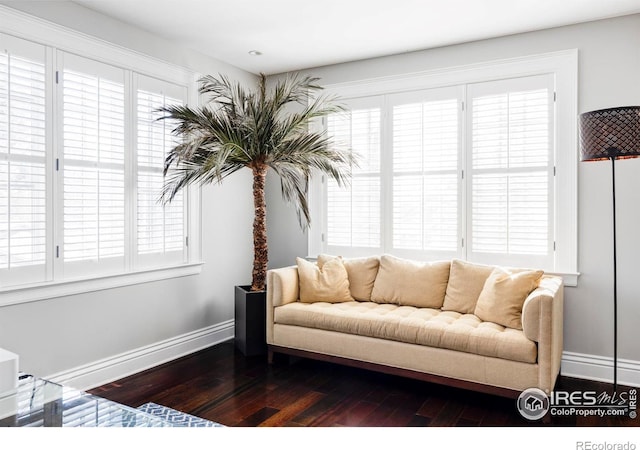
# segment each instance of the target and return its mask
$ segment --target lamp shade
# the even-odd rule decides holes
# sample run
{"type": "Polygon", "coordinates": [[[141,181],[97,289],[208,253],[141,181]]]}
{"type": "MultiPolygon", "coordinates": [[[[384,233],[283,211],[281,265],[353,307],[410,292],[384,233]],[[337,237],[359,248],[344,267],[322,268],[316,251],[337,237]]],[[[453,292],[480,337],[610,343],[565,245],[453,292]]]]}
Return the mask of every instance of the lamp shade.
{"type": "Polygon", "coordinates": [[[580,121],[581,161],[589,161],[606,160],[611,158],[619,159],[640,157],[640,106],[627,106],[604,109],[588,112],[581,114],[580,121]]]}

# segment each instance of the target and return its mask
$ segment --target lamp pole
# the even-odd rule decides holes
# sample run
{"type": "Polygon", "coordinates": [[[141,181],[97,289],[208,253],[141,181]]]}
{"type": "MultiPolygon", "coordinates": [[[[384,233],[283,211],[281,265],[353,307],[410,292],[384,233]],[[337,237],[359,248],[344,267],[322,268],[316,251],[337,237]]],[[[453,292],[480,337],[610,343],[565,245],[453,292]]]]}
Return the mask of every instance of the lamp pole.
{"type": "Polygon", "coordinates": [[[612,162],[612,189],[613,195],[612,199],[613,213],[613,276],[614,280],[613,284],[614,294],[614,352],[613,368],[614,370],[613,383],[613,392],[617,393],[617,339],[618,335],[617,330],[617,256],[616,233],[616,209],[615,180],[615,157],[610,154],[615,154],[616,149],[609,149],[611,164],[612,162]]]}

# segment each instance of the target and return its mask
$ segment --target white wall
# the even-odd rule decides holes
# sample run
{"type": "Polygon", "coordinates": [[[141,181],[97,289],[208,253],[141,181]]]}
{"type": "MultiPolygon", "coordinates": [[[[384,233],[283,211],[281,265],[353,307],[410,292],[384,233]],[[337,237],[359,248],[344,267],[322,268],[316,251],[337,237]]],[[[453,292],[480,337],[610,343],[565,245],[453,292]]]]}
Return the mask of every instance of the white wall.
{"type": "MultiPolygon", "coordinates": [[[[613,106],[640,105],[640,15],[618,18],[435,49],[311,69],[305,72],[321,77],[321,83],[329,84],[416,72],[575,48],[579,49],[579,113],[613,106]]],[[[612,378],[612,370],[607,367],[613,354],[613,300],[611,198],[611,169],[608,163],[578,163],[579,167],[579,270],[582,274],[576,288],[565,288],[565,361],[563,373],[599,378],[612,378]]],[[[640,264],[640,235],[637,231],[640,220],[640,159],[619,161],[616,166],[618,220],[619,358],[628,360],[630,371],[619,373],[619,380],[640,384],[640,341],[636,328],[640,322],[640,283],[636,272],[640,264]]],[[[296,256],[307,254],[307,245],[303,243],[294,248],[275,249],[272,258],[290,265],[296,256]]],[[[296,222],[280,223],[276,232],[284,237],[298,233],[296,222]]]]}
{"type": "MultiPolygon", "coordinates": [[[[221,186],[205,186],[202,195],[202,239],[204,267],[198,275],[11,306],[0,307],[0,346],[20,355],[20,370],[43,376],[66,371],[199,330],[227,322],[225,334],[232,337],[233,330],[228,321],[233,319],[233,285],[248,284],[251,272],[252,252],[251,229],[253,208],[250,171],[246,170],[232,176],[221,186]]],[[[184,48],[178,47],[160,38],[111,19],[69,2],[0,2],[53,22],[203,73],[224,74],[247,83],[255,82],[254,75],[184,48]]],[[[135,368],[136,361],[125,370],[135,368]]]]}

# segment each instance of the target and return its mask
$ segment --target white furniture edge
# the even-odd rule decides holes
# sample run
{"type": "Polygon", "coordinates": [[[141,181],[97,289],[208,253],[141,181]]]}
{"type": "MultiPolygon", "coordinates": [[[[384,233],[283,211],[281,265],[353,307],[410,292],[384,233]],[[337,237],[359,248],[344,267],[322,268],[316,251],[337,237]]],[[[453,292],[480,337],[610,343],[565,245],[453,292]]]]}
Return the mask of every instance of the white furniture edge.
{"type": "Polygon", "coordinates": [[[19,361],[19,356],[16,354],[7,350],[0,348],[0,398],[2,394],[15,389],[17,386],[17,380],[19,361]]]}

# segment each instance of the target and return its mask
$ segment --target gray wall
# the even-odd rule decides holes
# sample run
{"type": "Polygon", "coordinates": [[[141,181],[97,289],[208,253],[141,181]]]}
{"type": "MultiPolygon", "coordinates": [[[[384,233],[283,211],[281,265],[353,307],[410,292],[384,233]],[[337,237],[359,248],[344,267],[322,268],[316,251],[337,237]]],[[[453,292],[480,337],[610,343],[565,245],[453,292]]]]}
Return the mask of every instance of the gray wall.
{"type": "MultiPolygon", "coordinates": [[[[575,48],[579,49],[579,112],[615,106],[640,104],[640,15],[630,16],[458,45],[311,69],[307,72],[322,78],[322,83],[328,84],[409,73],[575,48]]],[[[613,355],[612,259],[611,188],[610,163],[579,163],[579,270],[581,274],[576,288],[565,288],[565,351],[609,357],[613,355]]],[[[616,167],[618,219],[619,357],[640,363],[640,345],[636,327],[640,324],[640,283],[636,274],[640,256],[640,235],[637,230],[640,219],[640,159],[619,161],[616,167]]],[[[297,239],[291,246],[272,249],[272,259],[291,265],[296,255],[307,255],[307,244],[297,239]]],[[[277,230],[272,230],[273,240],[285,240],[287,236],[297,236],[297,224],[292,221],[279,223],[277,230]]]]}
{"type": "MultiPolygon", "coordinates": [[[[67,370],[105,358],[233,319],[233,285],[249,283],[251,271],[252,253],[251,229],[253,208],[250,171],[246,170],[234,175],[221,186],[204,187],[202,194],[202,240],[204,265],[201,274],[197,275],[5,307],[0,307],[0,346],[20,355],[20,369],[42,376],[67,370]]],[[[205,56],[174,45],[157,37],[108,18],[69,2],[0,2],[48,20],[203,73],[223,73],[251,84],[255,76],[205,56]]]]}
{"type": "Polygon", "coordinates": [[[267,176],[267,183],[265,191],[267,206],[267,222],[269,253],[269,268],[285,267],[294,264],[296,256],[306,257],[307,237],[306,232],[300,227],[295,209],[293,205],[283,201],[281,193],[280,180],[271,170],[267,176]]]}

